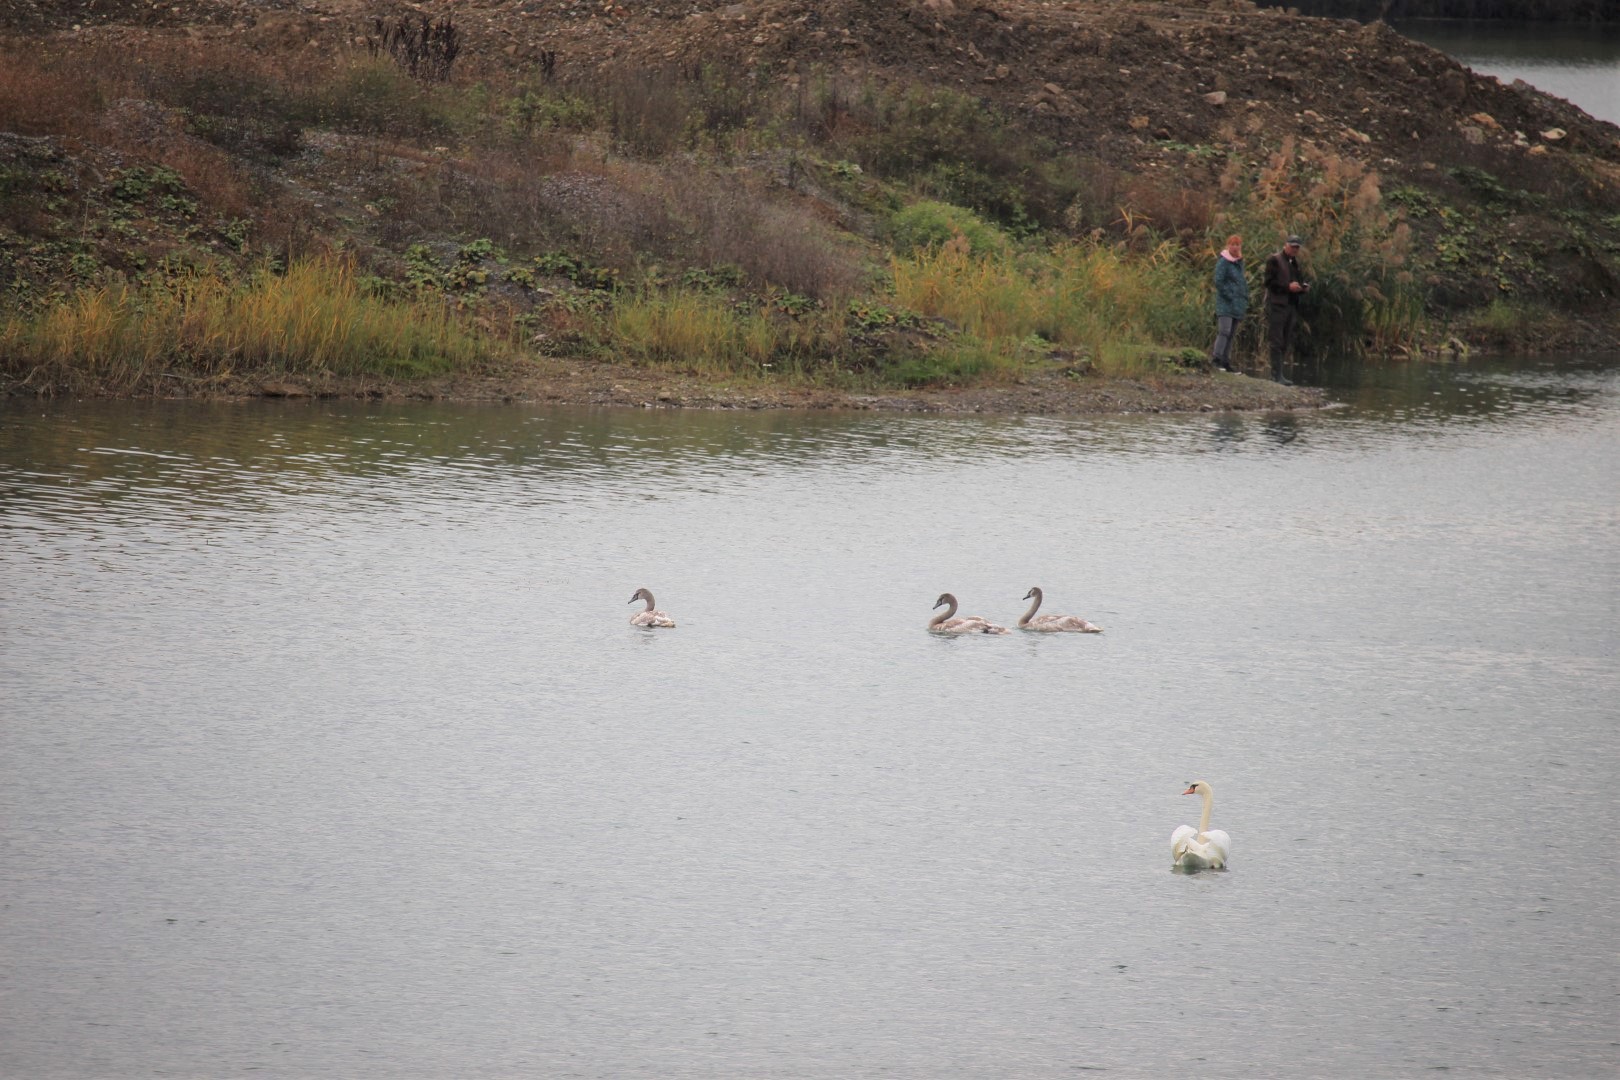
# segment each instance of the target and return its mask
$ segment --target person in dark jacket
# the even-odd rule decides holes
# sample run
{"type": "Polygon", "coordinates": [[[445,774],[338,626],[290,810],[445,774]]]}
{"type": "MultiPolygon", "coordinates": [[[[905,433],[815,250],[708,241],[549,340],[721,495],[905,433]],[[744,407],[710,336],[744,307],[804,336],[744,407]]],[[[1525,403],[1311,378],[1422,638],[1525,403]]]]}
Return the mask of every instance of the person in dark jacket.
{"type": "Polygon", "coordinates": [[[1242,237],[1235,234],[1228,237],[1225,248],[1218,254],[1214,273],[1215,305],[1217,320],[1217,335],[1211,351],[1211,362],[1217,368],[1230,372],[1235,370],[1230,362],[1230,350],[1237,326],[1246,313],[1249,300],[1249,292],[1242,259],[1242,237]]]}
{"type": "Polygon", "coordinates": [[[1264,285],[1267,296],[1267,310],[1272,376],[1275,381],[1287,385],[1293,385],[1284,373],[1284,364],[1292,348],[1298,321],[1299,298],[1311,287],[1304,281],[1297,258],[1302,242],[1298,235],[1289,235],[1281,249],[1267,258],[1264,270],[1264,285]]]}

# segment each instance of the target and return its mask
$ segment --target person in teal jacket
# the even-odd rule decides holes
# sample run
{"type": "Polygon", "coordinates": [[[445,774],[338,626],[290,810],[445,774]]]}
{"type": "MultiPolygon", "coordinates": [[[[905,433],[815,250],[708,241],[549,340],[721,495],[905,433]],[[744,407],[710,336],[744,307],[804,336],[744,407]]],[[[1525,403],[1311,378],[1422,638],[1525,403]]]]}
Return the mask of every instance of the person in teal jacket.
{"type": "Polygon", "coordinates": [[[1242,237],[1235,234],[1228,237],[1225,248],[1218,254],[1214,275],[1218,332],[1211,353],[1211,363],[1220,370],[1234,371],[1230,358],[1231,345],[1238,325],[1248,310],[1249,292],[1242,257],[1242,237]]]}

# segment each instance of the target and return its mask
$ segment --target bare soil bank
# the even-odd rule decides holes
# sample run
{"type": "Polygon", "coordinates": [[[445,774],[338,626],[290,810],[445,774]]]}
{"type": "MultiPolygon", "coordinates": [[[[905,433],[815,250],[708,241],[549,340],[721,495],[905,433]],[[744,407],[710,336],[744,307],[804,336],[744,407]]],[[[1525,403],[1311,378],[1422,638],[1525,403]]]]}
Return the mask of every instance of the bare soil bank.
{"type": "MultiPolygon", "coordinates": [[[[1287,387],[1262,379],[1236,375],[1185,373],[1136,380],[1067,374],[1062,370],[1032,372],[1015,382],[994,385],[873,392],[846,391],[760,379],[722,380],[683,373],[604,363],[543,359],[451,376],[404,380],[351,377],[303,378],[247,375],[193,381],[170,375],[157,375],[138,388],[136,396],[166,399],[227,400],[254,398],[313,398],[740,410],[785,409],[1048,415],[1286,411],[1324,407],[1327,398],[1317,388],[1287,387]]],[[[0,396],[18,389],[0,385],[0,396]]]]}

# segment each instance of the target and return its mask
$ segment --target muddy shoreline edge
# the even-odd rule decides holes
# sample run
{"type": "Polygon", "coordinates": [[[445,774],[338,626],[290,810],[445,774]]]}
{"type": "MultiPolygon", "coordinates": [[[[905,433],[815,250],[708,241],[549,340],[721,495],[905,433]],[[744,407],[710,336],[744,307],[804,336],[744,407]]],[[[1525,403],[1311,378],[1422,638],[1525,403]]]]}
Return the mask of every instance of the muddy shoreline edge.
{"type": "Polygon", "coordinates": [[[911,413],[1032,415],[1086,415],[1317,410],[1330,404],[1324,391],[1316,387],[1285,386],[1263,379],[1231,374],[1174,373],[1134,379],[1088,375],[1072,376],[1056,371],[1033,372],[1015,382],[968,386],[861,390],[797,384],[765,379],[717,379],[680,372],[604,363],[547,363],[543,361],[442,376],[394,380],[368,376],[230,375],[200,379],[156,372],[136,387],[112,391],[90,386],[49,394],[36,393],[20,383],[0,384],[0,401],[155,400],[218,402],[325,400],[544,405],[760,411],[777,409],[911,413]]]}

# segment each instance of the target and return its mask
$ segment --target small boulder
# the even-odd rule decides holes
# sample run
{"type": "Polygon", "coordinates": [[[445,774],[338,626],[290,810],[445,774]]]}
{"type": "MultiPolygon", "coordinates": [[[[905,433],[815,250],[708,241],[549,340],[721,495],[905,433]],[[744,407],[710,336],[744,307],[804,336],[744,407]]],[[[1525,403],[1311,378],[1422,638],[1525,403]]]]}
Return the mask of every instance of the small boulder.
{"type": "Polygon", "coordinates": [[[1442,73],[1434,86],[1441,100],[1458,105],[1467,99],[1469,88],[1468,76],[1459,68],[1449,68],[1442,73]]]}

